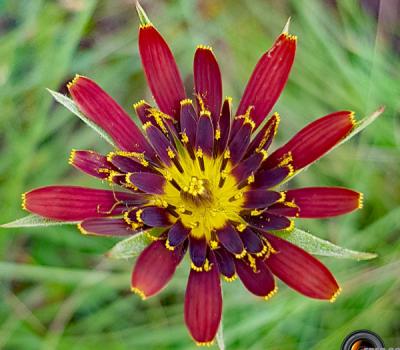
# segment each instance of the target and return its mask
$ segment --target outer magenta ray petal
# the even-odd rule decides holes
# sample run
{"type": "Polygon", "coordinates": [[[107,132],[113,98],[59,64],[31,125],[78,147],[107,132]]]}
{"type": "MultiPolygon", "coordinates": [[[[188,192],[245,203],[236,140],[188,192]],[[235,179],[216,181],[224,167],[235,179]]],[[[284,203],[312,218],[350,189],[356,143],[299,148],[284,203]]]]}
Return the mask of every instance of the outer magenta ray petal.
{"type": "Polygon", "coordinates": [[[155,295],[163,289],[171,279],[182,257],[177,251],[169,251],[161,240],[157,240],[149,245],[141,254],[137,260],[132,274],[131,285],[132,291],[140,295],[144,299],[155,295]]]}
{"type": "Polygon", "coordinates": [[[95,189],[73,186],[49,186],[32,190],[23,195],[23,207],[30,212],[48,218],[65,221],[78,221],[93,217],[101,217],[119,214],[126,210],[124,202],[133,205],[144,204],[147,200],[143,195],[137,194],[95,189]]]}
{"type": "Polygon", "coordinates": [[[296,38],[283,32],[276,40],[272,48],[265,53],[260,59],[255,68],[246,87],[239,105],[236,115],[241,115],[245,113],[249,106],[254,106],[253,117],[257,127],[271,110],[278,99],[286,83],[294,60],[296,48],[296,38]]]}
{"type": "Polygon", "coordinates": [[[139,50],[143,66],[148,83],[154,97],[161,111],[173,117],[178,118],[181,100],[185,99],[185,95],[184,86],[179,71],[172,53],[167,44],[158,31],[151,25],[141,26],[139,32],[139,50]]]}
{"type": "Polygon", "coordinates": [[[216,59],[210,47],[204,46],[199,46],[196,51],[194,59],[194,73],[195,91],[203,101],[206,109],[210,111],[212,117],[214,127],[219,119],[221,109],[222,99],[222,80],[220,70],[216,59]]]}
{"type": "Polygon", "coordinates": [[[185,321],[190,333],[197,343],[203,344],[212,342],[215,337],[221,320],[222,310],[222,295],[218,268],[215,262],[215,258],[210,257],[211,265],[211,269],[198,272],[192,269],[190,273],[185,296],[185,321]]]}
{"type": "Polygon", "coordinates": [[[336,145],[339,142],[353,129],[355,124],[353,112],[347,111],[339,111],[316,120],[308,125],[297,133],[291,140],[268,157],[263,166],[266,168],[273,168],[286,159],[292,164],[295,170],[301,169],[317,160],[336,145]]]}
{"type": "Polygon", "coordinates": [[[124,221],[126,220],[119,218],[91,218],[85,220],[81,223],[78,226],[82,234],[86,234],[102,236],[129,236],[138,232],[134,230],[124,221]]]}
{"type": "Polygon", "coordinates": [[[312,298],[329,300],[333,301],[339,293],[340,289],[335,279],[329,270],[323,264],[306,252],[298,247],[282,239],[270,234],[264,234],[276,252],[270,255],[265,263],[275,275],[289,286],[304,295],[312,298]]]}
{"type": "Polygon", "coordinates": [[[286,201],[292,201],[299,209],[299,217],[306,218],[323,218],[341,215],[351,212],[362,207],[362,194],[358,192],[345,188],[337,187],[310,187],[306,188],[294,189],[286,191],[286,201]]]}
{"type": "Polygon", "coordinates": [[[119,148],[126,151],[145,152],[146,157],[153,158],[154,152],[140,130],[125,111],[99,86],[93,81],[85,77],[79,76],[67,85],[72,97],[80,109],[86,116],[103,129],[111,136],[119,148]]]}

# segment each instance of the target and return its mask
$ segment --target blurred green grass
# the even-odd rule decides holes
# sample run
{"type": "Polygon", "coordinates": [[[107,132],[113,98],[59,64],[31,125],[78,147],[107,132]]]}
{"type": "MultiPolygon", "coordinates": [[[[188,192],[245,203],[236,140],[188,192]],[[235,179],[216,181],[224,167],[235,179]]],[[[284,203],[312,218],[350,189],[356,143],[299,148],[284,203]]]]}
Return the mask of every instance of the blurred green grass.
{"type": "MultiPolygon", "coordinates": [[[[369,129],[319,162],[292,182],[290,186],[317,185],[343,185],[363,191],[365,195],[364,210],[334,220],[298,221],[297,225],[347,248],[377,252],[380,258],[367,262],[322,259],[335,273],[344,290],[334,305],[306,299],[283,286],[277,296],[267,303],[250,296],[239,283],[224,284],[224,330],[227,349],[338,349],[346,334],[358,328],[367,328],[378,332],[390,346],[400,345],[400,279],[399,233],[400,229],[400,135],[399,128],[400,66],[398,42],[400,34],[398,1],[322,1],[204,0],[146,1],[141,2],[151,18],[170,43],[190,92],[193,51],[197,44],[211,44],[221,64],[225,95],[233,95],[235,105],[258,58],[281,30],[288,16],[292,16],[292,31],[299,36],[298,54],[288,85],[275,109],[283,116],[277,141],[281,143],[301,127],[315,118],[339,109],[353,109],[360,118],[382,105],[387,106],[384,115],[369,129]]],[[[100,185],[73,170],[66,164],[70,148],[89,148],[107,152],[107,145],[67,111],[53,102],[45,87],[65,92],[65,84],[76,72],[92,77],[108,90],[133,116],[131,104],[142,98],[150,99],[141,68],[137,50],[137,18],[131,1],[61,0],[0,0],[0,192],[0,222],[6,222],[25,215],[20,208],[20,194],[30,188],[53,183],[100,185]]],[[[144,303],[129,292],[129,275],[133,261],[109,261],[102,255],[114,244],[115,240],[83,237],[72,227],[0,230],[0,348],[9,349],[182,349],[195,348],[183,324],[182,304],[188,268],[182,266],[173,281],[161,295],[144,303]]]]}

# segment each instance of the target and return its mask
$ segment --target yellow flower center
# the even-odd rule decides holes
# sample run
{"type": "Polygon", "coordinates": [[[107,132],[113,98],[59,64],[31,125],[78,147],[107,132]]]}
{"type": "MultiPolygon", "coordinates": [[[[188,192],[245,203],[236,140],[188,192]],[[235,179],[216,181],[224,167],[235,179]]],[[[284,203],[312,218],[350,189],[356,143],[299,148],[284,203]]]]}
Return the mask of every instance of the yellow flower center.
{"type": "Polygon", "coordinates": [[[179,161],[182,168],[180,172],[177,167],[173,166],[159,170],[164,176],[168,180],[164,187],[164,195],[154,197],[155,202],[160,203],[167,203],[170,208],[174,209],[177,214],[177,220],[180,219],[185,226],[191,228],[191,235],[197,238],[205,237],[209,242],[214,240],[214,230],[221,228],[229,221],[235,222],[238,225],[244,223],[239,214],[242,209],[242,205],[244,200],[240,190],[237,189],[237,181],[230,173],[230,163],[226,163],[225,169],[220,169],[224,161],[224,155],[215,159],[206,155],[201,155],[200,157],[193,160],[185,149],[180,149],[179,161]]]}

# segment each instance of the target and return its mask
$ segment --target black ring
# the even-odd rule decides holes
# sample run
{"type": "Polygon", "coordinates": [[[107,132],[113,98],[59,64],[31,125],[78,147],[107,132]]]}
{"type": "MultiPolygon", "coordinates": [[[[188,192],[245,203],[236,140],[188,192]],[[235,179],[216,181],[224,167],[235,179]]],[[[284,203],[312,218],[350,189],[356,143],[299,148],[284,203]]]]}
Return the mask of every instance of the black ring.
{"type": "Polygon", "coordinates": [[[384,344],[382,340],[376,333],[366,330],[357,330],[348,335],[345,339],[342,344],[341,350],[352,350],[352,347],[357,343],[355,342],[360,341],[360,350],[364,348],[384,348],[384,344]]]}

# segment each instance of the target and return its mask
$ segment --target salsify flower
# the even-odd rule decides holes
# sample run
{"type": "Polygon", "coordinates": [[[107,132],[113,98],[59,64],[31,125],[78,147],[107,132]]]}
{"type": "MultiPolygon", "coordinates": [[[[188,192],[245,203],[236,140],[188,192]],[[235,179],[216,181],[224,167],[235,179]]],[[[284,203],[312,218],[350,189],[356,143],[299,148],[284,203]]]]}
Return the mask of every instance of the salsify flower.
{"type": "Polygon", "coordinates": [[[129,116],[102,88],[89,78],[78,76],[68,85],[69,92],[82,113],[106,132],[114,141],[116,148],[105,156],[89,150],[73,150],[69,163],[83,172],[121,187],[120,191],[67,186],[49,186],[35,189],[23,195],[23,208],[45,218],[76,222],[82,233],[91,235],[130,236],[145,232],[153,240],[138,258],[132,274],[131,289],[144,299],[156,295],[169,282],[188,249],[191,262],[184,307],[185,323],[197,344],[208,344],[213,341],[221,320],[222,300],[220,277],[231,282],[238,276],[246,288],[256,296],[268,299],[277,292],[276,276],[290,287],[308,297],[333,301],[341,290],[328,269],[310,254],[275,234],[284,230],[293,230],[294,218],[326,218],[348,213],[362,206],[362,195],[358,192],[340,187],[314,187],[280,190],[278,186],[329,151],[351,132],[355,125],[353,111],[335,112],[316,120],[297,133],[291,140],[270,154],[268,150],[277,132],[280,118],[276,112],[262,125],[278,98],[288,78],[295,57],[296,38],[285,30],[258,62],[245,89],[237,109],[233,114],[231,97],[223,100],[221,74],[212,48],[198,45],[194,57],[194,93],[187,94],[171,50],[163,38],[138,8],[143,20],[139,32],[139,51],[148,83],[158,107],[142,100],[133,106],[142,124],[142,131],[129,116]]]}

